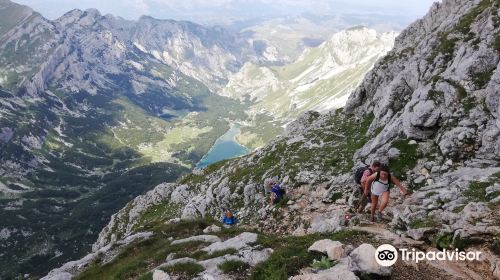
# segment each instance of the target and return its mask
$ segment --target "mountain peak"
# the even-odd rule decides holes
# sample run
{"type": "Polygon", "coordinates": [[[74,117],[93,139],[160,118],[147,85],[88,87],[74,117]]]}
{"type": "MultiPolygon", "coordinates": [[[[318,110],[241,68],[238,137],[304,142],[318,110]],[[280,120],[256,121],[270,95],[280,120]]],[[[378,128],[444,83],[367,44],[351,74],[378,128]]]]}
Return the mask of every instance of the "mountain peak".
{"type": "Polygon", "coordinates": [[[101,16],[101,15],[100,11],[94,8],[88,8],[90,9],[86,9],[85,12],[86,13],[91,16],[96,18],[101,16]]]}
{"type": "Polygon", "coordinates": [[[29,7],[24,5],[18,4],[8,0],[0,0],[0,34],[2,33],[2,29],[7,29],[13,26],[29,16],[35,12],[29,7]]]}

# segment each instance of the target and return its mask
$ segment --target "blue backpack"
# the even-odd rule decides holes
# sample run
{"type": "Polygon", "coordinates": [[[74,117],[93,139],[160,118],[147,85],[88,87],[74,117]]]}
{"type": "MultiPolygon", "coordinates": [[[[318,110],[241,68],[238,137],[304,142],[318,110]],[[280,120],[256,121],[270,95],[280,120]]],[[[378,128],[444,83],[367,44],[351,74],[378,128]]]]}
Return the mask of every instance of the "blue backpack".
{"type": "Polygon", "coordinates": [[[233,225],[237,223],[238,222],[235,216],[230,212],[231,214],[230,218],[229,216],[228,218],[225,213],[223,216],[222,222],[227,225],[233,225]]]}
{"type": "Polygon", "coordinates": [[[271,192],[275,193],[276,196],[275,203],[279,202],[283,197],[285,195],[285,191],[281,188],[280,184],[277,184],[272,187],[271,192]]]}

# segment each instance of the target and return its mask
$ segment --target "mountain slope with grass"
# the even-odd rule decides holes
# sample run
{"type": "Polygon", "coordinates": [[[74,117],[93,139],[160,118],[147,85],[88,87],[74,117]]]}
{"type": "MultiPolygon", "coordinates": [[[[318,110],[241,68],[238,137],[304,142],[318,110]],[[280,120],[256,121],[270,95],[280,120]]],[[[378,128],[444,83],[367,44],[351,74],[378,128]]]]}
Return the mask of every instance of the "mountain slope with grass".
{"type": "Polygon", "coordinates": [[[6,0],[0,3],[0,237],[1,243],[0,278],[11,278],[25,273],[40,276],[64,262],[81,256],[90,246],[111,215],[133,198],[163,182],[174,181],[187,172],[207,153],[214,142],[229,129],[230,121],[244,119],[246,104],[213,94],[214,90],[224,85],[229,75],[241,67],[240,62],[261,60],[251,44],[238,35],[219,28],[209,28],[187,22],[160,20],[144,17],[135,22],[108,15],[102,15],[96,10],[72,10],[56,20],[48,20],[28,7],[6,0]]]}
{"type": "MultiPolygon", "coordinates": [[[[111,221],[100,234],[91,254],[86,258],[53,271],[46,279],[53,279],[59,275],[84,275],[108,269],[107,262],[95,257],[95,252],[104,251],[139,233],[155,232],[154,227],[178,222],[191,223],[199,219],[219,219],[223,207],[237,211],[240,225],[233,230],[257,231],[260,235],[275,238],[291,234],[290,240],[303,240],[301,244],[281,242],[282,248],[262,246],[273,249],[273,253],[254,268],[246,268],[247,278],[298,279],[353,279],[388,276],[397,279],[409,279],[412,275],[422,279],[450,278],[459,279],[495,279],[499,277],[500,199],[500,74],[499,70],[500,2],[496,0],[444,0],[433,5],[427,15],[406,28],[397,38],[393,49],[384,58],[380,59],[349,98],[345,108],[323,113],[307,112],[288,125],[285,133],[264,147],[246,156],[212,165],[201,171],[186,175],[176,183],[161,184],[147,194],[136,198],[112,217],[111,221]],[[377,242],[416,247],[423,251],[439,249],[481,250],[486,257],[471,264],[458,265],[424,262],[416,267],[403,262],[388,270],[363,265],[367,257],[359,252],[375,250],[365,243],[354,250],[347,249],[337,264],[320,272],[307,267],[330,267],[332,263],[318,257],[318,266],[308,262],[291,262],[316,257],[305,250],[320,238],[339,239],[337,235],[318,237],[318,234],[340,233],[355,229],[374,234],[375,240],[362,240],[376,246],[377,242]],[[355,205],[358,196],[351,172],[357,167],[374,159],[390,164],[392,171],[413,193],[405,200],[394,187],[385,220],[375,224],[367,224],[363,216],[356,216],[346,226],[344,214],[355,205]],[[276,176],[287,190],[287,199],[274,206],[269,206],[264,181],[276,176]],[[285,266],[287,262],[295,264],[292,270],[285,266]],[[277,276],[272,273],[283,268],[277,276]]],[[[150,279],[162,265],[184,262],[166,253],[156,262],[147,260],[136,266],[127,265],[118,258],[113,259],[124,266],[119,271],[130,271],[129,277],[150,279]]],[[[199,278],[222,274],[229,279],[240,277],[224,274],[222,268],[207,270],[205,266],[191,273],[199,278]]],[[[166,270],[170,275],[183,277],[185,270],[166,270]]],[[[240,261],[251,263],[238,251],[240,261]]],[[[178,238],[165,231],[165,237],[178,238]]],[[[347,240],[357,240],[350,235],[347,240]]]]}

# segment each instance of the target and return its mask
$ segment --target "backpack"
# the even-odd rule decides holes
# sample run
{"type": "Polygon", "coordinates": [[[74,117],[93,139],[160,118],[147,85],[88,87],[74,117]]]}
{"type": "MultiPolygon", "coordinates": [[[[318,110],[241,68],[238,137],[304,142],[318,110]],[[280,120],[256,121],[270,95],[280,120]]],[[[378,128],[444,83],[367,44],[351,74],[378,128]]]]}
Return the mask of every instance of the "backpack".
{"type": "Polygon", "coordinates": [[[272,187],[271,192],[273,192],[276,196],[276,200],[279,201],[281,200],[286,193],[284,189],[278,184],[277,184],[272,187]]]}
{"type": "Polygon", "coordinates": [[[357,168],[354,175],[354,179],[357,184],[361,184],[361,180],[365,171],[369,169],[372,175],[373,173],[369,167],[368,166],[364,166],[364,167],[357,168]]]}
{"type": "MultiPolygon", "coordinates": [[[[392,186],[391,175],[389,172],[388,179],[388,188],[390,189],[392,186]]],[[[377,175],[374,181],[378,181],[381,182],[379,181],[380,177],[380,172],[375,173],[377,174],[377,175]]]]}

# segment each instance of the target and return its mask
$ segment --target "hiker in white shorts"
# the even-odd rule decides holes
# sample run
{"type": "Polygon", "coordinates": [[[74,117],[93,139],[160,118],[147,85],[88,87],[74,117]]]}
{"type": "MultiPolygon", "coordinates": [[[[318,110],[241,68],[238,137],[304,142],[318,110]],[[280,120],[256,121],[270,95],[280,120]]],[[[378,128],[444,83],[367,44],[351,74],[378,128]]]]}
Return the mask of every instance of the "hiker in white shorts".
{"type": "Polygon", "coordinates": [[[409,195],[407,190],[396,177],[390,174],[390,168],[386,165],[382,165],[379,171],[369,176],[366,181],[364,191],[367,196],[371,191],[371,221],[374,222],[375,220],[375,214],[378,203],[379,197],[381,197],[381,203],[378,211],[377,216],[380,221],[383,215],[383,211],[388,204],[390,190],[394,184],[399,188],[401,192],[405,197],[409,195]]]}

